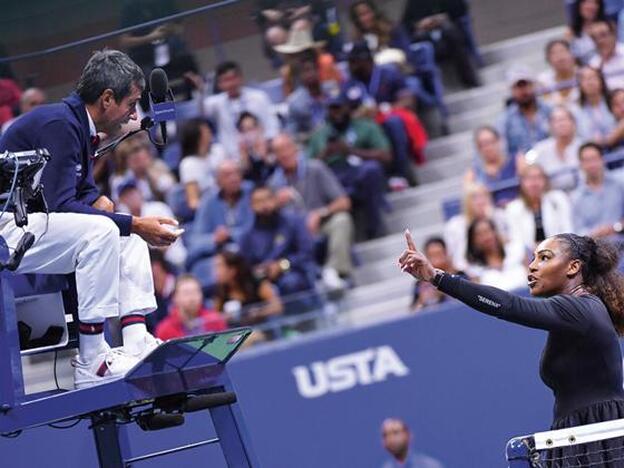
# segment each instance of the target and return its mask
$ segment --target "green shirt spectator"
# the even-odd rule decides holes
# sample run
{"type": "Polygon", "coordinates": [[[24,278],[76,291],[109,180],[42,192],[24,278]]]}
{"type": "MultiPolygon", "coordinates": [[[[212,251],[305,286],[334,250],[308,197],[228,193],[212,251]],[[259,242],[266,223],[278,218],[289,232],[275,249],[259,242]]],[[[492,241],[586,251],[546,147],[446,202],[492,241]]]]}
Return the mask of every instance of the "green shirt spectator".
{"type": "Polygon", "coordinates": [[[354,148],[368,150],[376,150],[391,151],[390,143],[380,126],[370,119],[358,118],[353,118],[349,123],[345,130],[341,131],[337,130],[334,125],[327,123],[321,127],[312,135],[308,144],[308,156],[315,158],[322,157],[326,150],[328,153],[324,159],[327,164],[331,166],[345,164],[350,154],[347,149],[354,148]]]}

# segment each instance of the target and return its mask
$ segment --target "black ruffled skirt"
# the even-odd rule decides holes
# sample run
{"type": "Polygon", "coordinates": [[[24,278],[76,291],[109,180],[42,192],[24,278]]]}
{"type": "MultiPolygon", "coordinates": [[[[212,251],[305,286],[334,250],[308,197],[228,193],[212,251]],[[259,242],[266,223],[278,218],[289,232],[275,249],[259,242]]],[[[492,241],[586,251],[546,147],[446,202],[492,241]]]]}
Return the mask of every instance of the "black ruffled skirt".
{"type": "MultiPolygon", "coordinates": [[[[542,468],[566,468],[570,467],[597,468],[624,468],[624,437],[618,437],[585,444],[573,445],[554,449],[544,452],[540,462],[534,466],[542,468]]],[[[581,409],[555,420],[552,426],[553,430],[567,428],[618,419],[624,419],[624,400],[612,400],[594,404],[588,407],[581,409]]]]}

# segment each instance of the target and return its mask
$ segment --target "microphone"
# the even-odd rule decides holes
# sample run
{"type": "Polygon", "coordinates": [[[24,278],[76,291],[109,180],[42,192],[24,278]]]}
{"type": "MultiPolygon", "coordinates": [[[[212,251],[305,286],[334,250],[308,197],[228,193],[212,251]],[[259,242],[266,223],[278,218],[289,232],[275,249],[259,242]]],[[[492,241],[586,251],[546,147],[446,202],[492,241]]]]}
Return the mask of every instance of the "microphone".
{"type": "Polygon", "coordinates": [[[166,72],[161,68],[154,68],[150,74],[149,82],[150,88],[149,98],[154,121],[160,123],[161,132],[163,144],[167,144],[167,139],[166,120],[171,120],[175,119],[175,108],[173,95],[168,85],[168,78],[166,72]],[[166,102],[169,95],[171,103],[166,102]]]}

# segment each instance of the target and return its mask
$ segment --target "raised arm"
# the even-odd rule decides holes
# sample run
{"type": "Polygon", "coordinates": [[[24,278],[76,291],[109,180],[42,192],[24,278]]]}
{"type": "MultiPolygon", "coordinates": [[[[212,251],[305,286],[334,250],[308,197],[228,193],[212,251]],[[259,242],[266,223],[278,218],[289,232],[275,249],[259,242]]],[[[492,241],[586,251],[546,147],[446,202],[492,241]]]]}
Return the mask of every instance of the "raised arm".
{"type": "Polygon", "coordinates": [[[552,331],[584,333],[591,324],[591,318],[582,303],[583,299],[570,296],[557,296],[547,299],[525,298],[494,287],[477,284],[453,275],[443,273],[438,276],[437,286],[439,290],[457,299],[476,310],[510,322],[517,323],[528,327],[552,331]]]}
{"type": "Polygon", "coordinates": [[[576,333],[584,333],[591,325],[592,319],[591,314],[583,302],[588,299],[561,295],[546,299],[525,298],[494,287],[477,284],[435,269],[423,254],[417,250],[409,232],[406,232],[407,249],[403,253],[399,259],[401,270],[410,274],[419,280],[431,282],[443,292],[461,301],[470,307],[483,313],[511,322],[520,324],[528,327],[552,331],[576,333]]]}

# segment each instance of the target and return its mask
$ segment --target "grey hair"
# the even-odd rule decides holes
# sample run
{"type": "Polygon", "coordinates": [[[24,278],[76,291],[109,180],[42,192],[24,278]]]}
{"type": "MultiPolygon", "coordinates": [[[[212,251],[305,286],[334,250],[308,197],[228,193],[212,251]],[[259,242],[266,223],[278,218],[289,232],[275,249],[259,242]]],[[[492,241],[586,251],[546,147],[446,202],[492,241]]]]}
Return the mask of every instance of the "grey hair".
{"type": "Polygon", "coordinates": [[[106,49],[94,53],[84,68],[76,86],[76,91],[85,103],[94,104],[106,89],[111,89],[115,99],[118,103],[130,94],[132,85],[136,85],[142,91],[145,87],[145,78],[141,68],[124,53],[118,50],[106,49]]]}

